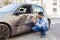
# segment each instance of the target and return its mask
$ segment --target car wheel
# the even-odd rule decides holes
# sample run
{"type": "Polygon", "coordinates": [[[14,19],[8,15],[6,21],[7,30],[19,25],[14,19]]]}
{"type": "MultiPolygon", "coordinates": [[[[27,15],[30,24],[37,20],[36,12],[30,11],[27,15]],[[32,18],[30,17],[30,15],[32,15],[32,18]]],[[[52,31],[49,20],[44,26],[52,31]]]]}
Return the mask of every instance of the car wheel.
{"type": "Polygon", "coordinates": [[[8,40],[9,36],[10,36],[10,31],[7,25],[1,24],[0,25],[0,40],[8,40]]]}

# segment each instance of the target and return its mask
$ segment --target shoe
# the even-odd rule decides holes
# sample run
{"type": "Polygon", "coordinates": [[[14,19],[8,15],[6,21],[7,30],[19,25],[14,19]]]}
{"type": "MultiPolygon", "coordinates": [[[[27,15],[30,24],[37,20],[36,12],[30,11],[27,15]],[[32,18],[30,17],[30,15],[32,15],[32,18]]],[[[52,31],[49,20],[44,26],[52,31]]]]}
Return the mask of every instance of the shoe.
{"type": "Polygon", "coordinates": [[[42,38],[45,38],[45,36],[43,35],[39,36],[42,38]]]}

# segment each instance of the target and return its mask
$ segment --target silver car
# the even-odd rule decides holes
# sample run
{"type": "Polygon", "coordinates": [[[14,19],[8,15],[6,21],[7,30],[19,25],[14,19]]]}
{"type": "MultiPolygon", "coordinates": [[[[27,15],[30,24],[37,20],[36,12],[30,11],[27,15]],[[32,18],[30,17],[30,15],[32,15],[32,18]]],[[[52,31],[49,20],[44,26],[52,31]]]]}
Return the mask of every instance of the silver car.
{"type": "Polygon", "coordinates": [[[11,36],[12,36],[22,33],[31,31],[31,28],[33,27],[26,26],[28,25],[25,25],[31,21],[31,17],[33,17],[37,19],[37,16],[38,12],[43,12],[44,13],[44,17],[46,17],[48,21],[49,25],[49,29],[50,27],[50,21],[51,23],[50,19],[44,11],[44,8],[41,6],[36,5],[32,4],[13,4],[0,8],[0,39],[3,40],[7,39],[11,36]]]}

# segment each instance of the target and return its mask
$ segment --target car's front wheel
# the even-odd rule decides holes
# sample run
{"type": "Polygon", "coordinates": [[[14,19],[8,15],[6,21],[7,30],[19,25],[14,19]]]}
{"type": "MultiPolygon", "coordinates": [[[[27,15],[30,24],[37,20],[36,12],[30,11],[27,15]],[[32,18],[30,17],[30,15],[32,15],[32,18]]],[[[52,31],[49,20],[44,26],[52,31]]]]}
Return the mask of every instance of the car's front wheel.
{"type": "Polygon", "coordinates": [[[8,40],[10,33],[10,31],[7,25],[1,24],[0,25],[0,40],[8,40]]]}

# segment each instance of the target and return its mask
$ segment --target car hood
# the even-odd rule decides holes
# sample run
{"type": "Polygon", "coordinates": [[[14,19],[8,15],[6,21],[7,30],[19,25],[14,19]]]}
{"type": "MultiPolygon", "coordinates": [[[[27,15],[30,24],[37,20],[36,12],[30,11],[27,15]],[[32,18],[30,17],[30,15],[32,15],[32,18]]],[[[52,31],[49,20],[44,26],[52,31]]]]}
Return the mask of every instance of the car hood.
{"type": "Polygon", "coordinates": [[[13,22],[13,15],[9,14],[10,13],[6,14],[1,14],[0,12],[0,22],[13,22]]]}
{"type": "Polygon", "coordinates": [[[0,18],[5,18],[14,17],[10,14],[12,13],[0,13],[0,18]]]}

